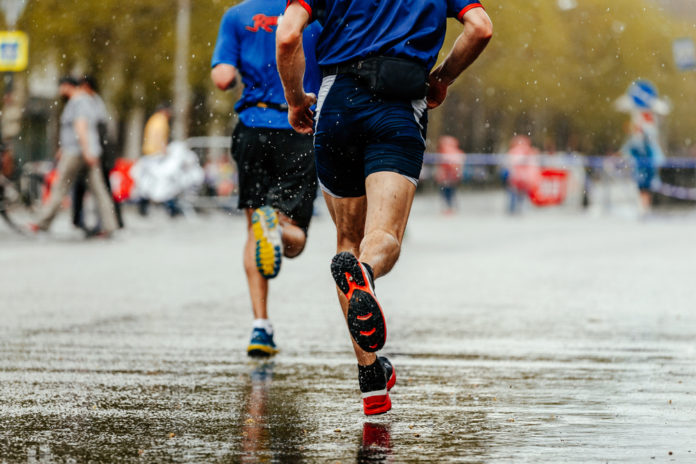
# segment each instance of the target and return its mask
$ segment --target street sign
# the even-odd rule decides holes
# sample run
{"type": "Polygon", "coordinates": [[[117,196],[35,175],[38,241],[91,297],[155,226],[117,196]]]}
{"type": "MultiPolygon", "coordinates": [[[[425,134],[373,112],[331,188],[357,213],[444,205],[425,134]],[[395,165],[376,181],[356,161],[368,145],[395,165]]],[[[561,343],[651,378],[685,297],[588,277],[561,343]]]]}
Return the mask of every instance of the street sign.
{"type": "Polygon", "coordinates": [[[8,29],[14,30],[17,22],[26,7],[27,0],[0,0],[0,9],[4,14],[5,19],[8,29]]]}
{"type": "Polygon", "coordinates": [[[696,69],[696,47],[693,40],[690,38],[682,38],[674,40],[673,44],[673,51],[675,63],[678,69],[683,71],[696,69]]]}
{"type": "Polygon", "coordinates": [[[28,38],[25,33],[17,31],[0,31],[0,72],[19,72],[25,70],[28,64],[28,38]]]}

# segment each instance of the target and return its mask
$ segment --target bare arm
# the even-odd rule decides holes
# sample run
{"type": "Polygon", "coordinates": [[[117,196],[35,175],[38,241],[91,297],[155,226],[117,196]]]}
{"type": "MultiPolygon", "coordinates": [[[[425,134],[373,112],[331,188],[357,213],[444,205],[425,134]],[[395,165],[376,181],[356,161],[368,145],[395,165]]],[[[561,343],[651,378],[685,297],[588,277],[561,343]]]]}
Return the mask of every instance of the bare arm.
{"type": "Polygon", "coordinates": [[[276,54],[278,70],[284,89],[285,97],[289,107],[288,118],[291,125],[297,132],[308,134],[313,133],[313,114],[310,108],[316,101],[316,96],[312,94],[306,94],[303,87],[303,83],[305,68],[305,58],[302,40],[302,33],[309,21],[309,14],[299,3],[293,2],[288,7],[278,27],[276,34],[276,54]]]}
{"type": "Polygon", "coordinates": [[[211,78],[214,84],[221,90],[228,90],[234,87],[237,81],[237,71],[235,67],[229,64],[220,63],[211,70],[211,78]]]}
{"type": "Polygon", "coordinates": [[[447,93],[447,87],[467,68],[475,61],[485,48],[492,37],[493,27],[490,19],[483,8],[474,8],[464,14],[462,20],[464,24],[464,29],[457,39],[450,53],[440,65],[432,71],[429,81],[430,87],[428,95],[428,108],[435,108],[443,102],[447,93]]]}
{"type": "Polygon", "coordinates": [[[83,158],[88,165],[93,166],[97,164],[97,158],[93,156],[90,150],[89,141],[89,132],[88,123],[87,119],[83,118],[77,118],[74,123],[74,129],[78,138],[78,142],[81,148],[83,158]]]}

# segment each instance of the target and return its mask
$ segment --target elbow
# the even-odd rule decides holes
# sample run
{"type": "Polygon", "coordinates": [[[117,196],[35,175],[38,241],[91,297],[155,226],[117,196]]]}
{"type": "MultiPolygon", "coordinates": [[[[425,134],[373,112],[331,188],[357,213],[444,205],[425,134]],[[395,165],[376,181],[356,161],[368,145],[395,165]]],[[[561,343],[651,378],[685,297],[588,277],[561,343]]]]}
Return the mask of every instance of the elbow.
{"type": "Polygon", "coordinates": [[[487,16],[484,18],[482,18],[474,24],[474,30],[473,32],[477,39],[482,42],[489,42],[493,35],[493,26],[491,20],[487,16]]]}
{"type": "Polygon", "coordinates": [[[489,16],[481,9],[477,9],[472,11],[470,16],[466,17],[469,30],[469,36],[475,40],[482,43],[487,43],[492,38],[493,32],[493,26],[489,16]]]}
{"type": "Polygon", "coordinates": [[[221,90],[227,90],[233,87],[236,81],[236,73],[233,67],[221,64],[217,66],[211,70],[211,79],[216,87],[221,90]]]}
{"type": "Polygon", "coordinates": [[[278,53],[283,54],[291,52],[296,49],[301,42],[301,32],[286,27],[282,27],[283,23],[281,21],[281,24],[278,28],[276,35],[276,42],[278,53]]]}

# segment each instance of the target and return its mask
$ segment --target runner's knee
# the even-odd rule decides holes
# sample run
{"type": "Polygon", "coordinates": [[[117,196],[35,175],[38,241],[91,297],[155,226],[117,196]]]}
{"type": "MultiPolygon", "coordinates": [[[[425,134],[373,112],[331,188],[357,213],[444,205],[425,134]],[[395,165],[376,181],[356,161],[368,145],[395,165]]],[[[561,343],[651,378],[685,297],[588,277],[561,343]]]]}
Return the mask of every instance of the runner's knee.
{"type": "Polygon", "coordinates": [[[397,259],[401,250],[401,242],[396,234],[392,231],[381,229],[376,229],[368,233],[362,241],[360,248],[361,253],[370,252],[375,248],[382,249],[389,249],[390,254],[394,254],[397,259]],[[371,250],[367,250],[368,246],[371,250]]]}

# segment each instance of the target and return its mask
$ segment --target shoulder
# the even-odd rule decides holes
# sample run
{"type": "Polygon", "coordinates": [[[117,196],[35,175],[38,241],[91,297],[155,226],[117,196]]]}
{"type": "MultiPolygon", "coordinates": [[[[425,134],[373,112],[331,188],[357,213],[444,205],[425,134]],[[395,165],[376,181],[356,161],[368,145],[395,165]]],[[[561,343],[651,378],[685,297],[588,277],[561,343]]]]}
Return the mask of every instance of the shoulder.
{"type": "Polygon", "coordinates": [[[92,108],[94,104],[94,100],[90,96],[86,95],[80,95],[70,100],[74,104],[73,107],[81,111],[92,108]]]}
{"type": "Polygon", "coordinates": [[[224,14],[223,18],[231,20],[236,20],[240,17],[250,12],[259,9],[260,5],[258,0],[244,0],[236,5],[229,8],[224,14]]]}
{"type": "Polygon", "coordinates": [[[231,25],[238,21],[240,14],[240,10],[245,8],[247,2],[243,2],[228,9],[227,9],[223,15],[222,21],[224,25],[225,24],[231,25]]]}

